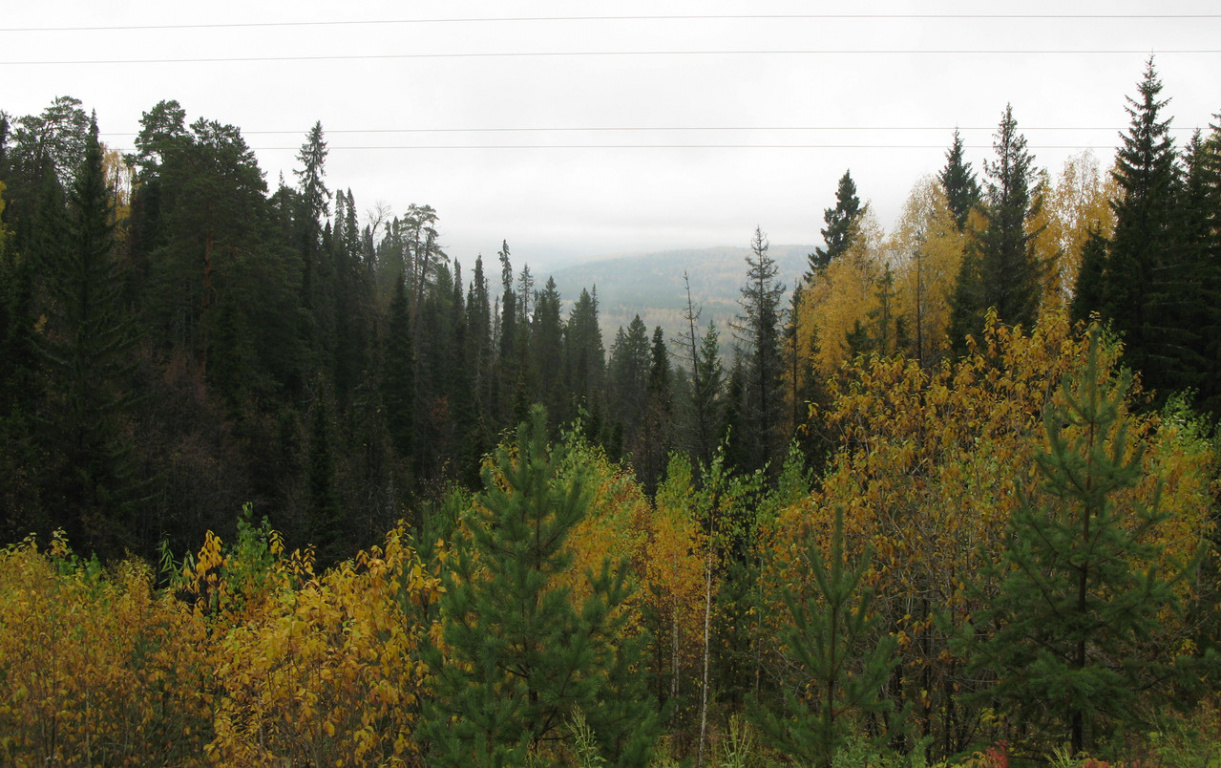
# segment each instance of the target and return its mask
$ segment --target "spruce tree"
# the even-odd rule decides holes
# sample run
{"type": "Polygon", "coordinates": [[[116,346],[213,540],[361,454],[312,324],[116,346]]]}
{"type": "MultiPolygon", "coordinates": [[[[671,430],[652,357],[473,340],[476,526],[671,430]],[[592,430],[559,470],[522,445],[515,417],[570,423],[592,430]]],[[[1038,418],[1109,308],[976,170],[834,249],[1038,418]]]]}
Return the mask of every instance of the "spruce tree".
{"type": "Polygon", "coordinates": [[[389,310],[385,357],[385,368],[382,386],[382,401],[386,409],[386,422],[394,448],[399,457],[410,464],[414,457],[416,388],[415,381],[415,351],[404,275],[400,274],[395,286],[395,291],[389,310]]]}
{"type": "Polygon", "coordinates": [[[115,554],[135,543],[127,514],[133,501],[134,468],[118,425],[132,401],[125,386],[130,367],[127,354],[136,339],[122,303],[123,277],[113,254],[111,199],[105,184],[96,120],[92,121],[82,163],[74,178],[69,200],[67,237],[60,252],[49,251],[41,256],[48,302],[46,331],[42,337],[42,361],[47,380],[50,453],[62,458],[63,497],[56,524],[66,526],[84,546],[115,554]]]}
{"type": "Polygon", "coordinates": [[[970,163],[964,160],[964,144],[957,128],[954,133],[952,145],[946,156],[946,165],[937,176],[959,232],[965,231],[971,212],[980,201],[980,189],[970,163]]]}
{"type": "Polygon", "coordinates": [[[1092,312],[1101,312],[1104,302],[1104,284],[1107,259],[1107,241],[1096,228],[1091,228],[1081,252],[1081,261],[1070,306],[1070,318],[1073,322],[1088,321],[1092,312]]]}
{"type": "Polygon", "coordinates": [[[779,267],[768,253],[768,242],[763,232],[757,227],[751,246],[751,253],[747,258],[747,280],[741,289],[740,305],[743,313],[738,319],[737,334],[744,347],[746,368],[743,393],[745,398],[740,430],[736,436],[747,462],[739,468],[753,470],[768,466],[774,473],[779,471],[779,461],[785,440],[783,429],[782,375],[784,366],[780,338],[783,309],[781,304],[785,286],[777,280],[779,267]]]}
{"type": "Polygon", "coordinates": [[[646,326],[637,313],[626,329],[620,328],[610,351],[608,374],[610,394],[609,405],[624,429],[626,444],[632,444],[643,423],[645,408],[645,400],[649,377],[650,355],[648,334],[646,326]]]}
{"type": "Polygon", "coordinates": [[[307,476],[309,494],[305,526],[309,543],[316,548],[318,568],[325,568],[335,564],[348,553],[350,544],[347,540],[348,529],[338,487],[338,475],[334,453],[332,431],[325,395],[319,394],[314,403],[309,442],[309,460],[307,476]]]}
{"type": "Polygon", "coordinates": [[[1221,150],[1216,133],[1207,142],[1197,130],[1183,152],[1183,182],[1180,186],[1173,230],[1177,238],[1177,260],[1170,283],[1174,295],[1162,307],[1176,331],[1166,339],[1175,342],[1169,363],[1171,370],[1162,373],[1169,386],[1178,389],[1189,387],[1195,390],[1199,407],[1214,414],[1221,413],[1221,382],[1217,381],[1216,335],[1221,332],[1221,250],[1217,249],[1221,226],[1221,150]]]}
{"type": "Polygon", "coordinates": [[[1099,331],[1092,328],[1085,367],[1062,383],[1059,400],[1047,409],[1044,420],[1049,449],[1036,457],[1042,482],[1039,496],[1028,497],[1011,519],[1001,569],[1002,583],[988,610],[976,619],[978,628],[994,627],[992,634],[974,647],[974,666],[996,673],[997,682],[989,694],[1043,734],[1060,728],[1076,753],[1084,749],[1111,724],[1135,722],[1138,691],[1146,704],[1167,696],[1165,668],[1155,664],[1149,638],[1175,602],[1171,586],[1178,573],[1159,571],[1160,552],[1153,534],[1165,515],[1159,511],[1156,494],[1151,505],[1117,503],[1116,495],[1141,483],[1143,458],[1140,447],[1129,448],[1130,419],[1124,410],[1131,379],[1127,369],[1112,375],[1101,368],[1099,331]]]}
{"type": "Polygon", "coordinates": [[[1121,194],[1111,202],[1116,218],[1105,278],[1105,316],[1123,340],[1125,361],[1143,375],[1143,383],[1149,388],[1160,389],[1180,383],[1164,374],[1174,372],[1169,358],[1175,353],[1171,346],[1181,343],[1167,323],[1167,303],[1176,299],[1177,282],[1186,277],[1178,273],[1175,252],[1178,242],[1173,231],[1178,175],[1174,145],[1168,130],[1170,121],[1161,115],[1168,101],[1158,99],[1162,86],[1150,58],[1138,88],[1139,99],[1128,98],[1129,130],[1122,138],[1113,175],[1121,194]]]}
{"type": "Polygon", "coordinates": [[[422,732],[432,766],[517,766],[532,759],[543,764],[556,763],[567,724],[580,711],[593,733],[600,757],[611,765],[644,766],[655,735],[656,717],[644,687],[641,640],[625,624],[628,615],[618,609],[627,598],[626,563],[606,563],[599,574],[587,573],[589,593],[577,606],[571,587],[561,583],[573,563],[566,538],[588,512],[591,492],[583,469],[570,463],[563,446],[548,446],[545,411],[537,405],[517,432],[516,445],[500,447],[484,469],[484,492],[467,522],[470,536],[459,538],[450,568],[444,572],[441,606],[446,653],[435,648],[429,661],[436,692],[426,703],[422,732]]]}
{"type": "Polygon", "coordinates": [[[978,334],[982,328],[983,318],[988,309],[995,308],[1000,321],[1010,325],[1032,326],[1037,315],[1042,287],[1043,269],[1034,252],[1034,240],[1039,231],[1032,226],[1041,204],[1030,188],[1033,157],[1029,154],[1025,137],[1018,133],[1011,105],[1007,105],[994,140],[995,161],[985,161],[985,172],[988,180],[980,209],[984,219],[983,229],[975,234],[975,239],[964,258],[952,300],[951,335],[957,347],[962,348],[962,339],[968,334],[978,334]]]}
{"type": "Polygon", "coordinates": [[[532,361],[535,367],[534,379],[537,383],[536,400],[542,403],[559,419],[564,418],[568,399],[564,382],[563,359],[563,329],[561,317],[561,299],[556,282],[550,276],[536,298],[532,325],[533,349],[532,361]]]}
{"type": "Polygon", "coordinates": [[[848,170],[838,181],[835,208],[824,209],[825,228],[820,230],[825,242],[826,247],[816,247],[815,252],[809,255],[809,268],[805,278],[808,280],[824,271],[829,264],[848,250],[856,234],[860,217],[864,212],[857,194],[856,187],[848,170]]]}

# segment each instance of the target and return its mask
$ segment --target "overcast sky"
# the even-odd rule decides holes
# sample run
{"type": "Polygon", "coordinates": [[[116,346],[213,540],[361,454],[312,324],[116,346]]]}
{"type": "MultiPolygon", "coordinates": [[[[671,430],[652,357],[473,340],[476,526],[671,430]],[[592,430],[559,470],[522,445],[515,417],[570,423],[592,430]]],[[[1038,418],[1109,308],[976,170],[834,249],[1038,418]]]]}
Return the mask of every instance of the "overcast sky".
{"type": "Polygon", "coordinates": [[[1215,1],[1115,2],[960,2],[632,1],[287,2],[45,1],[6,4],[0,27],[0,108],[15,116],[39,112],[58,95],[76,96],[97,113],[104,142],[130,149],[141,115],[161,99],[178,99],[192,121],[200,116],[239,126],[274,187],[280,174],[293,181],[294,156],[311,124],[321,121],[330,146],[326,180],[334,188],[352,188],[362,213],[381,202],[400,214],[412,202],[436,207],[448,252],[469,264],[476,252],[493,255],[504,238],[519,258],[545,270],[563,259],[674,248],[746,245],[757,224],[777,243],[818,243],[823,209],[833,204],[837,178],[850,168],[861,195],[889,228],[914,183],[939,169],[954,126],[961,126],[975,168],[990,154],[991,133],[1008,101],[1039,165],[1057,173],[1067,157],[1088,146],[1108,166],[1145,61],[1153,53],[1180,143],[1221,109],[1221,9],[1215,1]],[[1034,18],[979,18],[1005,12],[1034,18]]]}

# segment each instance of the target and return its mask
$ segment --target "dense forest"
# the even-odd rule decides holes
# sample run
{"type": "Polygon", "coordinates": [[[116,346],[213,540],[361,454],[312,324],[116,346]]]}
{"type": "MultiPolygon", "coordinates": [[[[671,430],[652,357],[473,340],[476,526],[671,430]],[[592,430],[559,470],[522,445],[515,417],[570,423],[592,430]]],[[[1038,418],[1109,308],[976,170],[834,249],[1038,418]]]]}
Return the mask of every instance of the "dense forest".
{"type": "Polygon", "coordinates": [[[362,214],[353,191],[328,187],[323,126],[305,135],[294,176],[271,188],[240,131],[163,100],[144,113],[131,155],[104,147],[86,104],[61,96],[37,116],[0,115],[0,545],[0,756],[6,765],[974,765],[1216,765],[1221,758],[1217,645],[1221,638],[1216,418],[1221,409],[1221,125],[1177,145],[1152,61],[1127,102],[1131,123],[1110,169],[1083,153],[1054,175],[1036,165],[1011,106],[1002,109],[991,156],[977,172],[955,133],[942,166],[915,186],[899,220],[885,232],[845,171],[798,285],[782,284],[763,228],[748,233],[737,321],[709,324],[687,288],[677,335],[637,318],[605,336],[594,284],[570,297],[514,259],[509,244],[464,266],[444,250],[437,211],[426,204],[362,214]]]}

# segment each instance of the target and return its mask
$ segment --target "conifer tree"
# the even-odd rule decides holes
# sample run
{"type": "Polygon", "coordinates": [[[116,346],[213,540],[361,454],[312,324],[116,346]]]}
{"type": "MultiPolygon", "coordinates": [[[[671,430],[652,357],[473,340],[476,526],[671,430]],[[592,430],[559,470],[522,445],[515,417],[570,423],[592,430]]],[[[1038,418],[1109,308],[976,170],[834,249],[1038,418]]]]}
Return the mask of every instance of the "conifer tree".
{"type": "Polygon", "coordinates": [[[1221,180],[1216,136],[1210,145],[1197,129],[1183,152],[1183,171],[1176,202],[1172,232],[1176,239],[1173,262],[1167,264],[1165,288],[1169,292],[1159,297],[1164,354],[1158,364],[1165,367],[1153,382],[1160,379],[1164,386],[1176,389],[1193,388],[1200,407],[1217,413],[1221,385],[1212,374],[1216,372],[1216,335],[1221,329],[1221,252],[1217,247],[1221,215],[1221,180]]]}
{"type": "Polygon", "coordinates": [[[859,220],[864,210],[857,195],[856,186],[847,170],[839,181],[836,194],[836,207],[825,209],[824,216],[826,227],[820,230],[825,242],[826,247],[816,247],[815,252],[809,255],[809,268],[805,278],[808,280],[821,273],[830,263],[848,250],[856,233],[859,220]]]}
{"type": "Polygon", "coordinates": [[[564,384],[563,357],[563,327],[561,317],[561,299],[555,279],[550,276],[536,298],[532,326],[533,351],[532,360],[536,370],[533,377],[537,384],[536,401],[544,404],[551,413],[562,419],[566,414],[565,409],[568,399],[564,384]]]}
{"type": "Polygon", "coordinates": [[[416,392],[415,379],[415,351],[404,275],[399,274],[389,312],[385,357],[385,371],[382,386],[382,401],[386,409],[386,422],[394,448],[400,458],[410,463],[414,455],[415,413],[416,392]]]}
{"type": "Polygon", "coordinates": [[[599,311],[596,286],[591,291],[583,289],[570,313],[565,331],[565,356],[570,391],[578,406],[586,408],[592,415],[597,415],[603,405],[600,394],[604,392],[606,361],[599,320],[599,311]]]}
{"type": "Polygon", "coordinates": [[[1070,307],[1070,318],[1073,322],[1088,321],[1091,313],[1102,311],[1104,304],[1104,285],[1107,260],[1107,241],[1095,227],[1089,231],[1086,242],[1082,248],[1081,261],[1070,307]]]}
{"type": "Polygon", "coordinates": [[[1128,98],[1128,113],[1132,122],[1119,149],[1113,176],[1122,194],[1111,202],[1116,218],[1105,276],[1105,316],[1124,341],[1126,362],[1142,374],[1145,386],[1157,389],[1182,383],[1164,375],[1175,371],[1170,359],[1181,340],[1168,323],[1168,303],[1177,299],[1178,282],[1184,277],[1177,273],[1176,238],[1173,229],[1177,188],[1179,183],[1174,144],[1169,132],[1170,120],[1161,114],[1168,101],[1158,99],[1162,86],[1150,58],[1138,88],[1139,99],[1128,98]]]}
{"type": "Polygon", "coordinates": [[[946,156],[946,167],[937,175],[959,233],[965,231],[970,214],[980,200],[980,189],[970,163],[964,160],[964,143],[957,128],[954,133],[952,145],[946,156]]]}
{"type": "Polygon", "coordinates": [[[319,394],[314,403],[309,442],[309,460],[307,476],[309,494],[307,512],[306,528],[309,543],[316,548],[319,569],[329,567],[339,561],[348,551],[344,511],[338,488],[338,476],[334,453],[332,432],[325,395],[319,394]]]}
{"type": "Polygon", "coordinates": [[[624,429],[625,443],[633,444],[644,420],[646,394],[649,378],[650,356],[648,333],[646,326],[637,313],[626,329],[620,328],[611,347],[608,373],[610,393],[609,404],[624,429]]]}
{"type": "Polygon", "coordinates": [[[987,310],[994,307],[1001,322],[1030,328],[1036,318],[1042,283],[1042,267],[1034,252],[1034,240],[1039,231],[1033,223],[1039,211],[1040,201],[1031,191],[1031,166],[1034,158],[1028,153],[1026,139],[1018,131],[1011,105],[1007,105],[994,140],[995,161],[985,161],[985,172],[988,180],[980,209],[984,219],[983,229],[975,234],[975,241],[964,258],[952,302],[951,335],[960,350],[964,336],[979,333],[987,310]]]}
{"type": "Polygon", "coordinates": [[[652,496],[655,492],[665,468],[672,441],[672,380],[668,351],[662,327],[656,326],[652,337],[651,356],[645,393],[642,425],[636,447],[632,447],[634,467],[646,494],[652,496]]]}
{"type": "Polygon", "coordinates": [[[599,574],[588,573],[588,595],[577,608],[571,587],[561,584],[560,577],[572,567],[567,536],[589,511],[590,491],[583,468],[569,464],[564,447],[547,444],[545,411],[537,405],[517,432],[516,445],[499,448],[484,472],[484,493],[468,522],[470,536],[459,539],[451,567],[442,574],[445,590],[441,600],[446,656],[436,650],[429,661],[437,692],[425,705],[424,737],[430,747],[429,764],[443,766],[505,766],[526,764],[527,757],[547,763],[556,759],[556,747],[565,735],[565,724],[580,711],[594,734],[599,756],[613,766],[644,766],[654,737],[656,718],[646,693],[640,654],[644,647],[625,625],[626,614],[616,610],[628,596],[625,564],[606,563],[599,574]]]}
{"type": "Polygon", "coordinates": [[[779,460],[784,445],[782,387],[783,361],[780,336],[783,310],[781,304],[785,286],[777,280],[778,266],[768,253],[768,243],[761,229],[757,228],[752,241],[751,255],[747,257],[748,270],[746,283],[741,290],[740,303],[743,313],[738,319],[737,336],[745,345],[746,365],[743,394],[745,398],[741,413],[741,431],[736,436],[747,462],[739,468],[753,470],[769,465],[772,471],[779,472],[779,460]]]}
{"type": "Polygon", "coordinates": [[[975,666],[994,671],[999,679],[990,693],[1042,732],[1061,727],[1075,754],[1084,749],[1111,724],[1135,722],[1134,703],[1139,691],[1147,703],[1167,695],[1165,670],[1151,661],[1149,638],[1175,600],[1170,587],[1179,574],[1158,571],[1159,551],[1152,533],[1165,516],[1158,508],[1156,493],[1151,505],[1117,503],[1116,494],[1141,482],[1143,457],[1139,446],[1129,451],[1129,419],[1124,410],[1131,377],[1127,370],[1109,375],[1100,364],[1100,333],[1092,328],[1085,367],[1061,384],[1061,401],[1048,408],[1044,420],[1049,450],[1036,457],[1042,481],[1040,496],[1027,498],[1011,520],[1002,566],[1000,590],[976,626],[996,628],[991,636],[976,645],[975,666]]]}
{"type": "Polygon", "coordinates": [[[42,261],[48,298],[47,325],[42,348],[43,365],[46,372],[53,455],[62,457],[65,490],[57,524],[68,526],[82,543],[114,554],[131,543],[129,521],[124,518],[130,507],[134,478],[128,451],[120,435],[117,422],[132,400],[124,388],[130,365],[127,354],[134,341],[133,329],[122,305],[123,278],[113,254],[110,197],[105,185],[96,119],[91,124],[82,165],[75,174],[69,201],[69,225],[62,251],[45,253],[42,261]]]}
{"type": "Polygon", "coordinates": [[[836,508],[828,555],[824,556],[820,542],[811,541],[805,555],[815,582],[812,595],[802,598],[786,587],[784,597],[792,623],[783,634],[784,643],[800,670],[796,691],[786,689],[782,714],[757,711],[757,717],[766,730],[786,752],[822,768],[830,768],[857,721],[853,719],[886,709],[879,695],[895,663],[896,639],[888,635],[877,636],[875,615],[871,612],[872,594],[862,583],[869,567],[868,556],[852,561],[845,557],[843,509],[836,508]]]}

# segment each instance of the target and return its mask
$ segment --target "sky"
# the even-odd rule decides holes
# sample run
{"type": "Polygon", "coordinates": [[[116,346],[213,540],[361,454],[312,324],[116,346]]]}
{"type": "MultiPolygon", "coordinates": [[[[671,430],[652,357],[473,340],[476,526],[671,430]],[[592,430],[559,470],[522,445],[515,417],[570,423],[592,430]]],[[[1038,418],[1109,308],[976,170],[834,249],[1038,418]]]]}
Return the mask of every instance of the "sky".
{"type": "Polygon", "coordinates": [[[1147,59],[1153,55],[1180,144],[1221,110],[1221,7],[1214,1],[1108,2],[817,2],[789,0],[628,0],[385,2],[111,0],[7,3],[0,22],[0,108],[12,116],[38,113],[58,95],[72,95],[97,114],[103,141],[113,148],[130,149],[142,114],[164,98],[178,100],[191,121],[203,117],[240,127],[274,189],[281,175],[290,183],[304,133],[320,120],[328,142],[327,183],[353,192],[362,215],[380,207],[400,215],[411,202],[436,208],[445,249],[466,263],[509,242],[516,263],[529,262],[536,274],[571,261],[616,254],[748,244],[756,225],[775,243],[820,243],[824,209],[833,205],[837,180],[847,169],[882,226],[890,228],[915,183],[940,169],[957,125],[977,171],[991,154],[992,134],[1008,102],[1039,166],[1057,174],[1069,156],[1088,150],[1107,168],[1126,125],[1125,96],[1134,96],[1147,59]]]}

